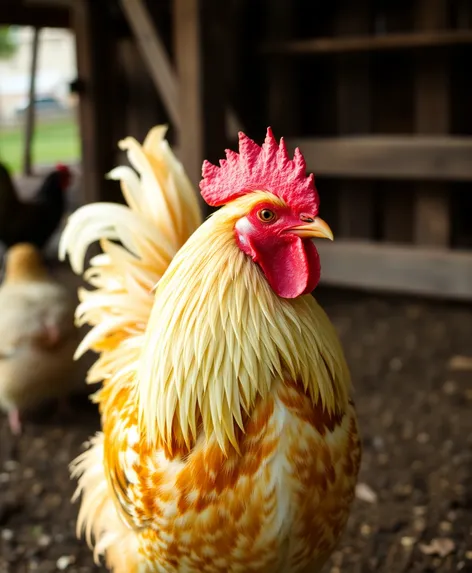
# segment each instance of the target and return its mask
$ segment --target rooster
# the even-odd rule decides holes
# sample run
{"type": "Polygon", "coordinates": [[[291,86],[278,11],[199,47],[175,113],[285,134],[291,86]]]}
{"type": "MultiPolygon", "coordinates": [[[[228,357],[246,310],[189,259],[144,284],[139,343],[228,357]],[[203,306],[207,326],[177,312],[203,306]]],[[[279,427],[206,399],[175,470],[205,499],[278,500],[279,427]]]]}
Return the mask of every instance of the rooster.
{"type": "Polygon", "coordinates": [[[70,170],[67,166],[60,164],[46,176],[33,200],[26,202],[21,201],[6,167],[0,163],[0,242],[4,243],[6,247],[25,242],[31,243],[40,249],[44,247],[60,224],[65,211],[66,204],[65,191],[70,185],[72,176],[70,170]]]}
{"type": "Polygon", "coordinates": [[[69,256],[74,272],[82,273],[87,246],[99,238],[103,252],[92,259],[84,277],[96,290],[82,290],[76,315],[79,323],[93,326],[77,350],[78,356],[89,348],[101,354],[87,376],[89,382],[104,381],[95,398],[101,413],[102,429],[72,465],[72,476],[79,480],[76,496],[82,496],[77,526],[94,548],[96,560],[105,555],[107,566],[116,573],[228,573],[245,572],[288,573],[319,571],[335,547],[348,517],[360,463],[361,449],[354,406],[350,394],[350,375],[336,331],[311,293],[320,279],[320,263],[313,237],[333,238],[329,226],[318,217],[319,199],[312,175],[305,176],[305,160],[298,149],[290,160],[283,139],[278,144],[269,128],[262,147],[240,132],[238,153],[228,150],[219,167],[205,161],[200,189],[206,203],[220,208],[202,224],[197,198],[183,170],[165,141],[165,127],[152,128],[142,147],[131,137],[120,143],[138,173],[128,167],[115,168],[108,176],[120,180],[127,205],[95,204],[82,207],[69,218],[60,242],[60,257],[69,256]]]}

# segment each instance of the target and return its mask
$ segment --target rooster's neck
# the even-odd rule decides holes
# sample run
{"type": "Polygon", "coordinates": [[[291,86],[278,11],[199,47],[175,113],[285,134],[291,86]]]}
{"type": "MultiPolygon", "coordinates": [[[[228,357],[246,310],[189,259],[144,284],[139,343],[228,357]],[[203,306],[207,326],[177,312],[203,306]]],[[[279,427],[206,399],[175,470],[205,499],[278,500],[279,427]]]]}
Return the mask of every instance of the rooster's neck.
{"type": "Polygon", "coordinates": [[[327,316],[310,295],[288,300],[275,296],[259,267],[237,247],[232,226],[224,225],[223,217],[217,214],[203,224],[177,254],[156,289],[156,298],[149,322],[137,377],[140,419],[150,441],[170,441],[177,425],[185,441],[190,445],[196,439],[201,423],[206,434],[213,434],[223,449],[230,443],[237,448],[236,427],[243,427],[244,413],[250,413],[259,399],[267,397],[275,383],[285,380],[292,380],[300,384],[315,403],[321,403],[329,413],[346,407],[349,393],[349,374],[338,338],[327,316]]]}

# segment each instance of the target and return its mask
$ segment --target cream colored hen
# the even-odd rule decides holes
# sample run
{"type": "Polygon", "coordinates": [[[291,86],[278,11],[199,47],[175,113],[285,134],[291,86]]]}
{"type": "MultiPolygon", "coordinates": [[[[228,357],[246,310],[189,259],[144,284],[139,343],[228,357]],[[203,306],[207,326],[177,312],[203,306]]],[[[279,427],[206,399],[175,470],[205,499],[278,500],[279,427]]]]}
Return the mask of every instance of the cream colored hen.
{"type": "Polygon", "coordinates": [[[74,301],[65,287],[50,277],[36,248],[32,245],[24,243],[15,245],[6,253],[6,265],[4,281],[0,288],[0,408],[8,413],[10,428],[15,435],[21,433],[20,412],[35,407],[45,400],[52,398],[64,399],[70,391],[74,367],[73,356],[78,340],[78,333],[74,323],[74,301]]]}

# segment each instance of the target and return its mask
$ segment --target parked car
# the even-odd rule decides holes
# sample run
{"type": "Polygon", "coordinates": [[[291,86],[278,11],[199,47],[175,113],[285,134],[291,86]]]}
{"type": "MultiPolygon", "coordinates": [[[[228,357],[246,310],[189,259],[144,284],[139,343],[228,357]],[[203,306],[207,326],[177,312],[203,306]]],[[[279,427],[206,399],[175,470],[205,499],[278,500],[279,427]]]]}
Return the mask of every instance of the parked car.
{"type": "MultiPolygon", "coordinates": [[[[52,115],[57,113],[61,113],[65,111],[64,107],[60,101],[53,97],[37,97],[35,100],[35,110],[37,115],[44,115],[42,114],[52,115]]],[[[17,108],[15,112],[18,118],[24,115],[28,107],[28,103],[26,103],[21,106],[17,108]]]]}

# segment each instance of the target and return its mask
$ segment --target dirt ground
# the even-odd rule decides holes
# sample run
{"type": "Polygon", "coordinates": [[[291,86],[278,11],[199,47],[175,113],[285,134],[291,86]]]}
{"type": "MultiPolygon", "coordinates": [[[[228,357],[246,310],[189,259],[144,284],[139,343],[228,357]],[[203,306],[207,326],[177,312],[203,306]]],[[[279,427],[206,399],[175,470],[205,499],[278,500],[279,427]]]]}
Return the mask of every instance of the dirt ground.
{"type": "MultiPolygon", "coordinates": [[[[450,572],[472,572],[472,484],[471,480],[472,424],[472,361],[462,357],[472,357],[472,307],[322,290],[318,296],[332,318],[342,337],[355,382],[355,393],[364,445],[364,454],[358,494],[345,536],[326,569],[332,573],[347,571],[351,573],[450,572]]],[[[69,502],[75,485],[69,479],[67,465],[81,450],[81,445],[99,426],[94,408],[84,398],[75,402],[75,414],[66,424],[57,421],[49,410],[27,422],[24,435],[13,444],[4,417],[0,418],[0,573],[69,571],[84,573],[98,571],[84,542],[76,540],[74,531],[77,507],[69,502]]]]}

